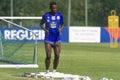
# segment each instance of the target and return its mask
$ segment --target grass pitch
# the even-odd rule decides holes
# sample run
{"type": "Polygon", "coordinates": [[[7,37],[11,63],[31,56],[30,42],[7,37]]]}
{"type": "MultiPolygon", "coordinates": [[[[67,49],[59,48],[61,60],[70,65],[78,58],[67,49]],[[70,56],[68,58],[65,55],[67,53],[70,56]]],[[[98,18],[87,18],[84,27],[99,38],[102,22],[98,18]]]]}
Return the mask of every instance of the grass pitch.
{"type": "MultiPolygon", "coordinates": [[[[119,80],[120,71],[119,66],[120,68],[120,43],[118,47],[119,48],[110,48],[109,43],[62,43],[61,50],[60,62],[57,71],[60,72],[73,74],[77,74],[83,76],[88,76],[93,80],[99,80],[104,77],[110,78],[115,80],[119,80]]],[[[45,66],[44,61],[45,57],[44,44],[42,43],[38,43],[38,62],[39,68],[37,69],[0,69],[0,80],[37,80],[33,78],[30,78],[22,77],[22,74],[25,72],[40,72],[45,71],[45,66]]],[[[52,52],[52,56],[50,70],[52,71],[53,54],[52,52]]],[[[23,46],[23,49],[27,51],[27,48],[23,46]]],[[[30,45],[28,44],[24,44],[28,46],[30,45]]],[[[28,57],[30,56],[29,54],[28,57]]],[[[29,50],[30,52],[30,49],[29,50]]]]}

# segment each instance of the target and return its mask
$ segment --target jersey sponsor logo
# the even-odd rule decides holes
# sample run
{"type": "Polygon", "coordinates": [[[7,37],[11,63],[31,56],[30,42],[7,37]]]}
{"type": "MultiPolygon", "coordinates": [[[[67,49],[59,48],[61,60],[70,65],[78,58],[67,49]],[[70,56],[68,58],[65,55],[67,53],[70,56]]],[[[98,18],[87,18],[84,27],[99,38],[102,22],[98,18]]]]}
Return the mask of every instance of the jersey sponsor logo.
{"type": "Polygon", "coordinates": [[[56,24],[57,25],[55,22],[51,22],[50,25],[51,28],[56,28],[56,24]]]}

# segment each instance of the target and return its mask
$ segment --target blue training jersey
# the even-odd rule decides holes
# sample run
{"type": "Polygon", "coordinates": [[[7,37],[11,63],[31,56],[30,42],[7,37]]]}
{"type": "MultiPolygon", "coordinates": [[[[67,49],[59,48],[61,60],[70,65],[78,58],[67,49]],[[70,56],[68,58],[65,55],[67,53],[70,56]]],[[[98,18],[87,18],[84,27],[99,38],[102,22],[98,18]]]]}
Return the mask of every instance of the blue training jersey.
{"type": "Polygon", "coordinates": [[[49,34],[45,34],[45,41],[54,42],[60,41],[61,39],[60,40],[60,35],[59,28],[62,27],[60,26],[64,24],[64,22],[62,14],[58,12],[54,15],[56,16],[52,16],[50,12],[45,13],[42,17],[42,19],[40,23],[41,25],[45,24],[45,27],[48,31],[49,29],[49,34]]]}

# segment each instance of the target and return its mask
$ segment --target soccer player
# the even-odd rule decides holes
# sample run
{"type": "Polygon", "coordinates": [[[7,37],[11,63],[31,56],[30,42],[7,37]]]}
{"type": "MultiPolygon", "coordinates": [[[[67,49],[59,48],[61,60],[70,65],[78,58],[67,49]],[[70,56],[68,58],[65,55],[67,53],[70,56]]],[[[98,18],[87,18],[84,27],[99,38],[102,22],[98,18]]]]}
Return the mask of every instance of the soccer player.
{"type": "Polygon", "coordinates": [[[58,6],[57,6],[56,2],[51,2],[50,5],[50,12],[46,12],[42,17],[42,20],[40,22],[40,26],[45,32],[45,37],[44,41],[46,54],[45,64],[46,68],[46,73],[49,73],[50,62],[52,50],[53,48],[54,54],[53,69],[53,73],[56,72],[57,67],[59,62],[60,53],[61,49],[61,34],[64,27],[64,21],[63,16],[60,12],[56,11],[58,10],[58,6]]]}

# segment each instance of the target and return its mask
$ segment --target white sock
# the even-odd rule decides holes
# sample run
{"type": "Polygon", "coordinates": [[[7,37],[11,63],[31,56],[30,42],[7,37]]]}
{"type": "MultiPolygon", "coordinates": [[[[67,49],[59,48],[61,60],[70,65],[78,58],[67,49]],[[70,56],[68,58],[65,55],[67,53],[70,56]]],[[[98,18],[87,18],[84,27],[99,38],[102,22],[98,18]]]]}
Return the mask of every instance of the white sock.
{"type": "Polygon", "coordinates": [[[49,73],[49,70],[46,70],[46,73],[49,73]]]}
{"type": "Polygon", "coordinates": [[[53,73],[56,72],[56,69],[53,69],[53,73]]]}

